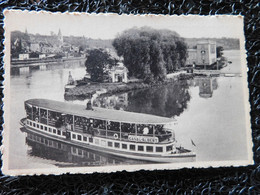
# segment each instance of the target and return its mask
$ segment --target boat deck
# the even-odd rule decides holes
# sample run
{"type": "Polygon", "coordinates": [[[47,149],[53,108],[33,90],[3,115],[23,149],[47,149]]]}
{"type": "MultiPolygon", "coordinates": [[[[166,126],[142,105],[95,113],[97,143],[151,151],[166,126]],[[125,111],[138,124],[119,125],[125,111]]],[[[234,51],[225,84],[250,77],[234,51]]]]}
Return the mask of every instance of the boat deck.
{"type": "Polygon", "coordinates": [[[107,109],[105,108],[93,107],[93,110],[86,110],[86,107],[83,105],[74,104],[70,103],[56,101],[52,100],[42,99],[31,99],[24,102],[31,105],[63,113],[79,116],[104,120],[109,120],[113,121],[130,123],[151,124],[165,124],[174,122],[175,120],[171,118],[163,117],[147,114],[136,113],[132,112],[117,110],[107,109]]]}

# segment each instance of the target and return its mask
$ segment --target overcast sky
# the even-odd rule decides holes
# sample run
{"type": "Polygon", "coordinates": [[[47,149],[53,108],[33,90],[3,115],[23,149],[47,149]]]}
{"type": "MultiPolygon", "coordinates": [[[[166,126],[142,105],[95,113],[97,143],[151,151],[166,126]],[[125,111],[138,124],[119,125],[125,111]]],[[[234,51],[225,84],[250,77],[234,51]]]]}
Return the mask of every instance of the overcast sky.
{"type": "Polygon", "coordinates": [[[186,17],[174,16],[157,16],[153,15],[147,16],[131,16],[123,15],[119,16],[115,14],[109,15],[110,16],[91,14],[93,15],[81,14],[63,14],[43,13],[15,11],[11,13],[6,13],[7,17],[5,26],[7,31],[19,30],[24,32],[27,27],[28,33],[36,34],[37,33],[45,35],[49,35],[52,30],[56,35],[60,28],[62,35],[69,36],[71,35],[76,36],[83,36],[98,39],[96,38],[105,39],[114,39],[121,31],[134,27],[148,26],[157,29],[167,29],[175,31],[183,37],[188,38],[199,38],[203,37],[216,38],[226,37],[237,38],[243,36],[243,21],[242,17],[226,16],[228,17],[221,16],[215,17],[205,16],[207,17],[199,16],[186,17]]]}

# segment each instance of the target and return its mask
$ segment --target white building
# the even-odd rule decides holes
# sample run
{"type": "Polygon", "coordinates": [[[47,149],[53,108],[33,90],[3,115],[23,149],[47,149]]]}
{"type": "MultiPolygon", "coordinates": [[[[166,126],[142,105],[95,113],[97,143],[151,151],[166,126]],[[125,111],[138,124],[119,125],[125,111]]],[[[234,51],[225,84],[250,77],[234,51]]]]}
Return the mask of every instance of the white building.
{"type": "Polygon", "coordinates": [[[126,67],[121,63],[120,62],[119,66],[115,66],[111,68],[109,72],[110,72],[110,76],[112,80],[112,83],[119,82],[127,83],[128,82],[128,78],[127,77],[128,71],[126,67]]]}
{"type": "Polygon", "coordinates": [[[29,54],[19,54],[19,60],[25,60],[29,59],[29,54]]]}
{"type": "Polygon", "coordinates": [[[215,42],[207,40],[205,41],[201,41],[197,43],[197,48],[195,49],[189,49],[187,50],[188,54],[188,59],[187,57],[186,64],[189,65],[195,64],[198,66],[207,66],[211,65],[215,63],[217,59],[216,44],[216,42],[215,42]]]}

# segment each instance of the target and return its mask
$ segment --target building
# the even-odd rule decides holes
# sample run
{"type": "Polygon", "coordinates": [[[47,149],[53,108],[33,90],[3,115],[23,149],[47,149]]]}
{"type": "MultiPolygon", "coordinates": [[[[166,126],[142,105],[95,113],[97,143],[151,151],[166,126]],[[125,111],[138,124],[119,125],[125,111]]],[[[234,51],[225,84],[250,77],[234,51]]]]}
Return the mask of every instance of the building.
{"type": "Polygon", "coordinates": [[[189,49],[187,50],[188,54],[188,57],[186,61],[186,65],[191,65],[195,64],[197,66],[210,66],[217,62],[216,42],[207,40],[203,41],[201,41],[197,42],[196,49],[189,49]]]}
{"type": "Polygon", "coordinates": [[[46,58],[46,54],[39,54],[39,59],[43,59],[46,58]]]}
{"type": "Polygon", "coordinates": [[[118,82],[122,82],[126,83],[128,82],[128,78],[127,77],[128,71],[126,67],[121,63],[119,63],[119,66],[115,66],[110,69],[109,73],[112,83],[118,82]]]}
{"type": "Polygon", "coordinates": [[[41,52],[40,44],[36,42],[32,42],[30,45],[30,51],[33,52],[41,52]]]}
{"type": "Polygon", "coordinates": [[[187,49],[188,54],[188,58],[186,59],[186,63],[187,65],[191,65],[196,64],[197,60],[197,49],[187,49]]]}
{"type": "Polygon", "coordinates": [[[29,54],[19,54],[19,60],[25,60],[29,59],[29,54]]]}

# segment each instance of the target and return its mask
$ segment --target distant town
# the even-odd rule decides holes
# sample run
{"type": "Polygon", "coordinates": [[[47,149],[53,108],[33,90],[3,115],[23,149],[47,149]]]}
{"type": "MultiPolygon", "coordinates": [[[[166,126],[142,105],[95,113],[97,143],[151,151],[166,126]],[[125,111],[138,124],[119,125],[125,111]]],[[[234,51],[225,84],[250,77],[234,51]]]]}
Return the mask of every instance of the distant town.
{"type": "MultiPolygon", "coordinates": [[[[26,61],[33,60],[41,59],[41,61],[45,59],[55,59],[78,58],[84,58],[86,54],[88,49],[102,48],[108,50],[113,53],[114,52],[114,48],[112,44],[113,40],[111,39],[108,40],[94,39],[83,36],[63,36],[61,29],[56,32],[51,31],[49,35],[32,34],[25,29],[25,32],[17,31],[13,31],[11,34],[11,55],[12,65],[19,64],[19,61],[22,61],[22,63],[26,63],[26,61]]],[[[196,49],[198,42],[204,41],[211,42],[215,42],[216,47],[222,46],[224,50],[228,50],[239,49],[239,39],[227,38],[184,38],[189,50],[196,49]]]]}

